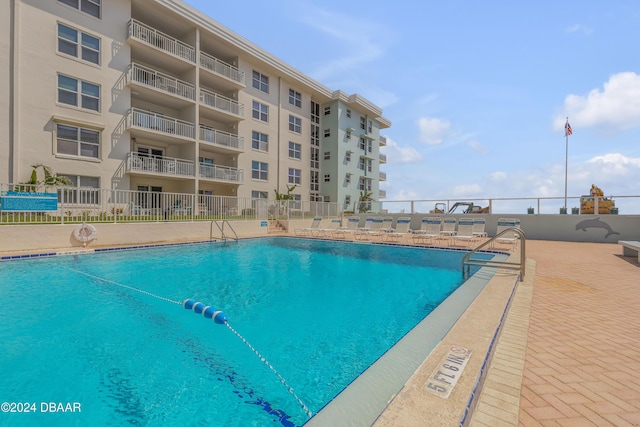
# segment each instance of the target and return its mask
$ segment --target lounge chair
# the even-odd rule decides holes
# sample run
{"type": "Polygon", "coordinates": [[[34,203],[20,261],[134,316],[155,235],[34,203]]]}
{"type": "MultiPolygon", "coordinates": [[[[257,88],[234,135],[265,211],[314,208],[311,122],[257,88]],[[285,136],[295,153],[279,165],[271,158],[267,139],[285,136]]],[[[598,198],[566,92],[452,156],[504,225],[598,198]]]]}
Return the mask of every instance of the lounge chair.
{"type": "MultiPolygon", "coordinates": [[[[515,218],[499,218],[497,227],[496,236],[502,232],[511,228],[520,229],[520,220],[515,218]]],[[[492,246],[493,248],[496,243],[502,243],[509,244],[513,245],[513,249],[515,250],[519,239],[518,235],[514,232],[507,232],[493,241],[492,246]]]]}
{"type": "Polygon", "coordinates": [[[410,231],[411,217],[401,217],[397,220],[395,229],[389,232],[384,232],[382,236],[383,240],[391,241],[390,240],[398,241],[405,236],[410,235],[410,231]]]}
{"type": "Polygon", "coordinates": [[[352,216],[347,219],[347,223],[346,227],[337,229],[333,231],[334,238],[342,238],[346,239],[347,235],[351,234],[356,232],[360,219],[360,218],[356,216],[352,216]]]}
{"type": "Polygon", "coordinates": [[[332,235],[336,230],[340,228],[341,224],[341,219],[339,218],[335,218],[330,221],[330,226],[327,228],[318,228],[315,233],[316,237],[327,237],[332,235]]]}
{"type": "Polygon", "coordinates": [[[422,218],[421,226],[420,230],[413,230],[412,236],[414,243],[419,243],[422,241],[426,242],[428,240],[432,242],[435,239],[441,237],[442,223],[442,217],[436,216],[426,217],[422,218]]]}
{"type": "Polygon", "coordinates": [[[457,224],[457,220],[452,217],[444,217],[442,224],[442,228],[440,232],[440,238],[446,239],[449,244],[451,237],[457,233],[456,228],[457,224]]]}
{"type": "Polygon", "coordinates": [[[393,218],[391,217],[384,217],[382,220],[382,225],[380,229],[380,231],[385,232],[390,232],[394,231],[393,226],[393,218]]]}
{"type": "Polygon", "coordinates": [[[361,235],[362,239],[368,240],[375,237],[382,237],[385,232],[381,230],[383,223],[383,218],[373,218],[373,219],[368,230],[361,235]]]}
{"type": "Polygon", "coordinates": [[[487,237],[487,234],[485,230],[486,220],[483,218],[474,218],[473,231],[474,236],[479,237],[487,237]]]}
{"type": "Polygon", "coordinates": [[[322,219],[321,217],[315,217],[312,221],[311,226],[306,228],[296,229],[294,231],[295,235],[300,236],[312,236],[314,232],[315,232],[319,229],[320,223],[322,219]]]}
{"type": "Polygon", "coordinates": [[[358,227],[355,232],[354,236],[356,240],[361,240],[365,238],[365,237],[369,232],[373,223],[374,223],[374,218],[372,217],[367,217],[363,226],[364,227],[358,227]]]}
{"type": "Polygon", "coordinates": [[[467,242],[467,247],[471,247],[471,243],[477,239],[473,232],[474,222],[474,218],[460,218],[457,229],[456,234],[450,237],[451,241],[455,246],[455,241],[463,241],[467,242]]]}

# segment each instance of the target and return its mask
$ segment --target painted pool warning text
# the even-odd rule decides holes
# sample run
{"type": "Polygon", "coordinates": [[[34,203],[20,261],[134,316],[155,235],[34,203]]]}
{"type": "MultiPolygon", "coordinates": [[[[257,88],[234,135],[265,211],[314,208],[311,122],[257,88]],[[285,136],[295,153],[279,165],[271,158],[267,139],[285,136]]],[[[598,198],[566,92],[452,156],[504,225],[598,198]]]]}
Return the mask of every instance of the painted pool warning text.
{"type": "Polygon", "coordinates": [[[447,399],[450,395],[458,381],[470,357],[472,350],[457,346],[451,346],[448,351],[430,377],[427,382],[426,388],[435,394],[443,398],[447,399]]]}

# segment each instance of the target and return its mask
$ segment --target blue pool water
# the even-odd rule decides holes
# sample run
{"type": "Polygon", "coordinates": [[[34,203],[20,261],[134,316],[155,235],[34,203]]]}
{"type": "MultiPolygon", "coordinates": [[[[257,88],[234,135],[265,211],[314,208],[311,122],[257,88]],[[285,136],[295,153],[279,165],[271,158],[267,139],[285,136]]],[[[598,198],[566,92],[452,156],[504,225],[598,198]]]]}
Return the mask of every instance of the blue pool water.
{"type": "Polygon", "coordinates": [[[0,315],[0,402],[17,402],[16,410],[34,402],[30,412],[0,412],[0,425],[251,425],[303,425],[309,417],[276,375],[226,326],[216,324],[175,304],[107,282],[112,281],[176,301],[192,298],[225,311],[232,327],[245,337],[275,368],[314,414],[461,285],[460,252],[455,252],[287,238],[271,238],[246,241],[60,257],[0,263],[0,297],[4,303],[0,315]],[[50,403],[80,405],[81,412],[51,412],[50,403]]]}

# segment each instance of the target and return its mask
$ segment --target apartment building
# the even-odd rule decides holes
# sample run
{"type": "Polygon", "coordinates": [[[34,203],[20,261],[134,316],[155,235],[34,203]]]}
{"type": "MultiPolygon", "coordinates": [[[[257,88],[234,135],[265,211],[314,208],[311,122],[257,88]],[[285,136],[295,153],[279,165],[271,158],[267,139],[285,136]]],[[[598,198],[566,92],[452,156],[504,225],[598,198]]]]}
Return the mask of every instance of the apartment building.
{"type": "Polygon", "coordinates": [[[345,209],[354,209],[361,193],[369,193],[374,201],[385,195],[378,183],[386,178],[380,167],[387,159],[379,150],[386,142],[380,131],[391,126],[380,109],[359,95],[349,95],[322,85],[179,0],[6,0],[0,7],[2,26],[0,53],[9,60],[0,65],[0,113],[7,124],[0,129],[0,183],[26,182],[34,164],[45,164],[59,175],[67,176],[76,187],[231,196],[265,199],[296,186],[291,192],[298,201],[319,200],[342,203],[345,209]]]}

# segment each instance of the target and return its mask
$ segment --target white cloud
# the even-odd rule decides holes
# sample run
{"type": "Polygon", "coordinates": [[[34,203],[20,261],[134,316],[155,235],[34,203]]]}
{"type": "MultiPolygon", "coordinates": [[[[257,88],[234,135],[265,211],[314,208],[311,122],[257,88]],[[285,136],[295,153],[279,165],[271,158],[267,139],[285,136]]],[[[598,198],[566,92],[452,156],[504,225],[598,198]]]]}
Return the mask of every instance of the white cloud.
{"type": "Polygon", "coordinates": [[[482,192],[482,188],[478,183],[472,184],[461,185],[454,187],[453,192],[453,196],[456,197],[479,196],[482,192]]]}
{"type": "Polygon", "coordinates": [[[589,27],[579,24],[575,24],[570,26],[565,29],[565,33],[569,34],[574,33],[582,33],[586,35],[589,35],[593,33],[593,29],[589,27]]]}
{"type": "Polygon", "coordinates": [[[593,89],[585,96],[571,94],[566,97],[562,115],[557,116],[554,120],[554,129],[562,130],[568,116],[574,132],[579,132],[581,127],[602,127],[617,130],[623,130],[640,127],[640,75],[633,72],[623,72],[611,76],[604,84],[603,90],[593,89]]]}
{"type": "Polygon", "coordinates": [[[486,155],[490,151],[479,142],[475,140],[471,140],[467,142],[467,145],[474,151],[480,154],[486,155]]]}
{"type": "Polygon", "coordinates": [[[633,158],[627,157],[619,153],[611,153],[600,156],[597,156],[587,161],[588,164],[593,166],[599,170],[600,174],[609,175],[627,175],[640,172],[640,158],[633,158]]]}
{"type": "Polygon", "coordinates": [[[387,136],[387,146],[383,149],[387,155],[387,159],[389,164],[404,163],[412,163],[421,161],[423,158],[422,154],[420,153],[414,148],[410,146],[404,147],[399,146],[396,142],[387,136]]]}
{"type": "Polygon", "coordinates": [[[497,171],[490,174],[490,179],[495,182],[503,182],[507,180],[507,173],[499,171],[497,171]]]}
{"type": "Polygon", "coordinates": [[[422,117],[415,122],[419,129],[419,141],[428,145],[437,145],[442,143],[445,138],[450,134],[450,124],[448,121],[435,118],[422,117]]]}

